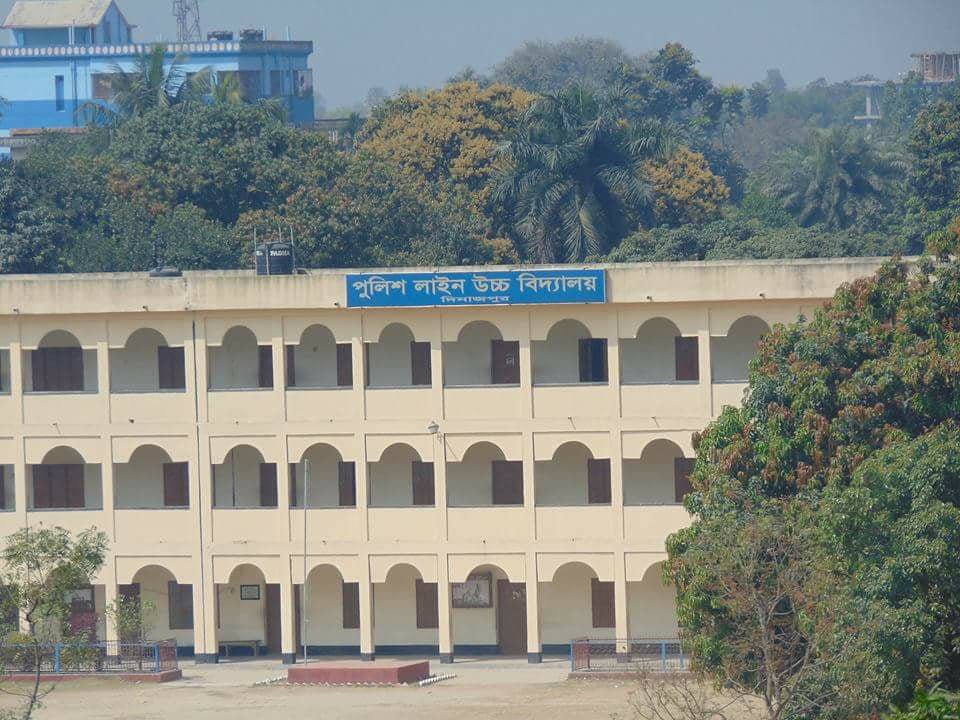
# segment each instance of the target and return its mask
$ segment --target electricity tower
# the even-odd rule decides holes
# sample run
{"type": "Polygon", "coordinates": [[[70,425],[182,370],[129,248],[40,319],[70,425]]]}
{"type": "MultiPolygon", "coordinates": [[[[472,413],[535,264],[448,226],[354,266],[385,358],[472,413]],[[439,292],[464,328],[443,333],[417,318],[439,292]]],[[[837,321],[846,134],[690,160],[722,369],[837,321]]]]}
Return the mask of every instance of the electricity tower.
{"type": "Polygon", "coordinates": [[[173,13],[177,23],[177,37],[179,43],[187,42],[202,41],[200,25],[199,0],[173,0],[173,13]]]}

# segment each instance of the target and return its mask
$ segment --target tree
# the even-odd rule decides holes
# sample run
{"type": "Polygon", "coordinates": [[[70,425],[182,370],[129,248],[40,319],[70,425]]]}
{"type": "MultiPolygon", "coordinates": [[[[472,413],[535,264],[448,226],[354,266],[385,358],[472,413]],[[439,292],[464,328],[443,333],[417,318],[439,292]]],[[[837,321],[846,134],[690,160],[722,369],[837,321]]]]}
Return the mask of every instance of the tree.
{"type": "Polygon", "coordinates": [[[779,95],[783,93],[787,90],[787,86],[781,72],[778,68],[767,69],[764,84],[769,90],[772,95],[779,95]]]}
{"type": "Polygon", "coordinates": [[[59,263],[58,229],[51,214],[43,207],[20,171],[10,163],[0,163],[0,273],[19,273],[48,272],[58,269],[59,263]]]}
{"type": "Polygon", "coordinates": [[[924,210],[933,211],[945,209],[952,210],[960,208],[960,92],[955,92],[953,97],[929,105],[919,112],[907,143],[913,160],[910,182],[918,203],[924,210]]]}
{"type": "Polygon", "coordinates": [[[573,86],[553,95],[543,96],[529,108],[513,138],[500,149],[504,165],[496,179],[495,198],[512,206],[515,232],[524,240],[528,256],[538,262],[579,261],[592,254],[602,254],[624,237],[631,222],[651,208],[652,188],[643,171],[643,161],[666,156],[663,128],[654,123],[632,125],[625,123],[619,97],[594,93],[587,89],[573,86]]]}
{"type": "Polygon", "coordinates": [[[747,91],[747,97],[750,115],[753,117],[758,118],[766,116],[769,111],[770,98],[771,92],[765,84],[758,82],[752,85],[747,91]]]}
{"type": "Polygon", "coordinates": [[[704,156],[685,148],[679,148],[668,159],[647,161],[644,165],[645,172],[653,187],[655,213],[658,222],[671,225],[700,224],[718,218],[722,204],[728,200],[730,192],[723,180],[712,173],[704,156]]]}
{"type": "Polygon", "coordinates": [[[103,566],[107,547],[107,535],[94,529],[81,532],[75,537],[64,528],[41,528],[23,528],[8,537],[2,554],[3,568],[0,578],[7,602],[28,624],[28,634],[34,679],[27,691],[23,693],[24,703],[20,717],[28,720],[46,693],[41,688],[41,646],[45,639],[44,634],[67,618],[68,608],[67,596],[70,591],[87,586],[103,566]]]}
{"type": "MultiPolygon", "coordinates": [[[[731,659],[754,663],[757,657],[745,655],[738,605],[713,588],[752,585],[758,576],[755,570],[717,567],[743,540],[743,529],[754,523],[782,528],[769,534],[798,533],[806,540],[772,577],[785,581],[806,567],[817,570],[808,586],[834,620],[808,636],[812,661],[800,676],[791,678],[794,698],[822,698],[815,706],[789,701],[783,704],[781,718],[862,718],[909,700],[918,682],[943,684],[946,689],[960,688],[960,558],[954,550],[960,537],[960,385],[956,382],[960,341],[955,325],[960,312],[960,223],[930,239],[937,258],[923,258],[915,270],[896,260],[888,263],[874,276],[843,286],[810,322],[779,326],[763,341],[750,367],[750,382],[742,409],[726,408],[696,441],[698,457],[686,506],[695,518],[691,526],[668,539],[669,571],[678,592],[678,615],[697,667],[719,681],[728,678],[731,659]]],[[[819,617],[820,607],[791,615],[783,631],[792,633],[819,617]]]]}
{"type": "Polygon", "coordinates": [[[621,66],[644,67],[643,59],[631,56],[617,43],[608,39],[578,37],[554,43],[548,42],[527,42],[494,68],[493,80],[534,93],[556,93],[571,84],[598,89],[607,85],[621,66]]]}

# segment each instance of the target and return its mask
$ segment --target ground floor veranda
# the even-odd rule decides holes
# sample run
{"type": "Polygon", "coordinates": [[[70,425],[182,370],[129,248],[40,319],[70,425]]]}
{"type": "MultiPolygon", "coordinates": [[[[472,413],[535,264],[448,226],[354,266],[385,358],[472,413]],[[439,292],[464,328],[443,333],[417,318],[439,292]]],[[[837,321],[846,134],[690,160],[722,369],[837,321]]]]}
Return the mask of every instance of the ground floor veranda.
{"type": "Polygon", "coordinates": [[[150,639],[176,639],[181,656],[195,656],[200,662],[215,662],[226,656],[275,655],[290,663],[305,651],[311,656],[426,655],[449,661],[456,655],[492,655],[525,656],[535,663],[545,654],[566,654],[573,639],[586,637],[604,640],[671,639],[677,636],[673,588],[662,581],[663,553],[573,553],[553,554],[520,553],[482,556],[356,556],[289,558],[289,565],[274,558],[213,558],[205,581],[196,582],[191,558],[159,558],[139,562],[131,558],[115,559],[117,585],[100,583],[91,590],[100,639],[116,639],[102,612],[118,595],[139,597],[143,604],[150,639]]]}

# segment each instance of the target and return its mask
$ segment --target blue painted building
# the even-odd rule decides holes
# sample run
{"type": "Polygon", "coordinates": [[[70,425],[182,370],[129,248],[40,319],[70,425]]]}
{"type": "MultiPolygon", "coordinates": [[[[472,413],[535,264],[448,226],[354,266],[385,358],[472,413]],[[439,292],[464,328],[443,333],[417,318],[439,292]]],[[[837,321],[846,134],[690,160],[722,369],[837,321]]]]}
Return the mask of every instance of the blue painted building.
{"type": "MultiPolygon", "coordinates": [[[[130,24],[114,0],[18,0],[1,27],[12,31],[13,45],[0,46],[0,96],[6,101],[0,108],[0,135],[23,129],[76,127],[84,124],[79,109],[88,101],[110,102],[109,75],[118,69],[131,70],[138,54],[149,52],[153,44],[138,44],[134,39],[134,25],[130,24]]],[[[312,72],[307,65],[314,46],[311,41],[269,40],[259,30],[245,30],[236,35],[230,32],[209,33],[207,42],[165,43],[170,61],[181,55],[183,71],[191,73],[208,68],[220,79],[236,74],[247,99],[276,98],[287,106],[291,123],[312,123],[314,116],[312,72]]]]}

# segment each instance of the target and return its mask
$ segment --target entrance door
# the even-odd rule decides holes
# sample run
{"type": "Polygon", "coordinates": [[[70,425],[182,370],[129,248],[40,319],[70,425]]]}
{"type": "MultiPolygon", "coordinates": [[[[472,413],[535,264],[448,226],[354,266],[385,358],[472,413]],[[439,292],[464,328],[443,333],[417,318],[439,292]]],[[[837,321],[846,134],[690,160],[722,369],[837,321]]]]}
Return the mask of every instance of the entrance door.
{"type": "Polygon", "coordinates": [[[266,584],[266,605],[265,609],[266,639],[268,654],[280,654],[282,650],[281,641],[281,611],[280,584],[266,584]]]}
{"type": "Polygon", "coordinates": [[[527,655],[526,602],[526,589],[524,583],[512,583],[506,580],[499,580],[497,587],[497,631],[499,652],[504,655],[521,656],[527,655]]]}

